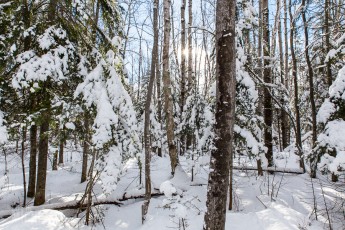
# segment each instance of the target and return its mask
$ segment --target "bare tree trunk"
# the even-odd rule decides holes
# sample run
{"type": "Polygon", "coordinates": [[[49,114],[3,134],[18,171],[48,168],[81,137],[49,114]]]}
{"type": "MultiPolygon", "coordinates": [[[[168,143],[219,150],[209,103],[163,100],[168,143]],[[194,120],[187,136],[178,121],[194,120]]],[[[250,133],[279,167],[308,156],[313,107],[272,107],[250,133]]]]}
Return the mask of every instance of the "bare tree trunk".
{"type": "MultiPolygon", "coordinates": [[[[268,88],[266,86],[264,89],[264,121],[265,125],[264,138],[265,145],[267,148],[266,157],[268,161],[268,168],[274,165],[273,158],[273,154],[272,131],[273,112],[272,107],[272,99],[268,88]]],[[[262,21],[263,29],[263,44],[264,66],[264,74],[263,79],[265,83],[269,84],[273,83],[272,82],[270,63],[270,50],[269,17],[268,0],[262,0],[262,7],[263,23],[262,21]]]]}
{"type": "MultiPolygon", "coordinates": [[[[329,21],[330,15],[329,11],[330,5],[330,0],[325,0],[324,10],[325,20],[324,30],[326,46],[326,53],[327,55],[331,48],[330,43],[330,36],[329,21]]],[[[329,60],[326,64],[326,77],[329,88],[332,84],[332,79],[331,64],[329,60]]]]}
{"type": "MultiPolygon", "coordinates": [[[[158,121],[160,125],[161,130],[162,128],[162,106],[161,87],[161,78],[159,60],[159,47],[157,44],[157,51],[155,71],[156,84],[157,94],[157,113],[158,121]]],[[[158,147],[158,154],[156,154],[160,157],[162,157],[162,148],[160,147],[158,147]]],[[[162,136],[159,141],[160,141],[160,144],[162,144],[162,136]]],[[[158,26],[159,28],[159,24],[158,22],[158,26]]],[[[159,32],[158,30],[157,32],[159,32]]]]}
{"type": "Polygon", "coordinates": [[[84,114],[84,132],[83,151],[82,168],[81,179],[81,183],[85,182],[87,178],[87,167],[88,163],[89,147],[90,138],[89,129],[89,114],[90,113],[86,112],[84,114]]]}
{"type": "Polygon", "coordinates": [[[64,151],[65,135],[65,127],[64,127],[60,134],[59,147],[59,162],[58,160],[59,165],[63,165],[64,161],[64,151]]]}
{"type": "MultiPolygon", "coordinates": [[[[180,118],[181,122],[183,119],[182,114],[183,116],[183,108],[185,104],[186,98],[186,37],[185,32],[186,34],[185,14],[185,10],[186,0],[182,0],[181,3],[181,84],[180,88],[181,86],[180,92],[181,90],[180,105],[180,112],[181,110],[180,118]]],[[[180,149],[180,155],[184,155],[183,154],[185,150],[185,135],[184,132],[181,136],[181,141],[180,139],[181,144],[180,149]]]]}
{"type": "MultiPolygon", "coordinates": [[[[258,62],[259,76],[261,80],[262,78],[262,2],[263,1],[259,0],[259,19],[258,46],[258,62]]],[[[261,85],[258,89],[259,96],[258,103],[257,111],[260,116],[262,116],[263,104],[263,99],[262,101],[263,95],[263,90],[264,90],[262,86],[261,85]]],[[[261,159],[257,159],[257,163],[258,173],[259,176],[263,176],[262,166],[262,162],[261,159]]]]}
{"type": "Polygon", "coordinates": [[[150,107],[153,91],[154,82],[155,82],[156,67],[158,64],[158,12],[159,0],[155,0],[153,8],[153,22],[154,38],[154,42],[152,51],[151,66],[151,74],[147,91],[147,94],[145,106],[145,110],[144,133],[145,155],[145,198],[144,202],[142,206],[142,224],[145,221],[149,206],[151,197],[151,185],[150,168],[151,154],[150,131],[150,107]]]}
{"type": "Polygon", "coordinates": [[[215,131],[217,137],[215,140],[215,148],[211,153],[210,171],[208,183],[207,202],[206,201],[207,211],[204,218],[205,220],[204,230],[225,230],[227,192],[229,185],[230,160],[233,153],[232,145],[233,141],[233,130],[235,118],[235,102],[236,80],[236,52],[235,29],[235,18],[236,0],[218,0],[216,10],[216,37],[217,67],[217,76],[219,91],[218,89],[217,101],[215,131]]]}
{"type": "MultiPolygon", "coordinates": [[[[156,73],[157,97],[157,113],[158,121],[162,129],[162,108],[161,91],[161,78],[160,76],[158,52],[157,50],[157,56],[156,73]]],[[[162,148],[160,147],[158,147],[157,154],[160,157],[162,157],[162,148]]],[[[162,144],[162,136],[159,141],[160,141],[160,144],[162,144]]]]}
{"type": "Polygon", "coordinates": [[[30,128],[30,153],[29,172],[29,176],[28,189],[27,196],[30,197],[34,197],[35,195],[36,175],[36,169],[37,149],[37,127],[36,125],[32,125],[30,128]]]}
{"type": "MultiPolygon", "coordinates": [[[[289,91],[289,87],[288,82],[289,77],[288,54],[289,50],[288,43],[289,43],[288,38],[287,18],[287,5],[286,0],[284,0],[284,41],[285,45],[284,50],[284,73],[285,81],[284,83],[287,90],[289,91]]],[[[289,136],[290,131],[289,126],[289,120],[286,112],[284,109],[285,118],[286,119],[282,121],[286,124],[286,130],[284,134],[283,132],[283,148],[285,149],[289,144],[290,143],[289,136]]]]}
{"type": "Polygon", "coordinates": [[[297,62],[294,49],[294,41],[295,21],[293,20],[291,0],[289,0],[289,12],[291,21],[290,38],[290,48],[292,63],[292,73],[294,81],[294,102],[296,117],[296,146],[298,150],[298,154],[300,158],[300,167],[305,171],[304,161],[303,156],[302,147],[301,134],[300,117],[298,93],[298,88],[297,67],[297,62]]]}
{"type": "MultiPolygon", "coordinates": [[[[284,65],[283,48],[282,29],[282,24],[280,18],[281,14],[279,10],[279,16],[278,21],[279,19],[278,28],[278,39],[279,45],[278,43],[279,48],[280,66],[280,81],[282,85],[285,85],[285,78],[287,77],[284,73],[284,65]]],[[[280,109],[281,121],[280,120],[281,126],[281,130],[280,128],[281,136],[281,140],[282,150],[283,150],[288,146],[287,139],[288,119],[286,111],[284,109],[280,109]]],[[[285,104],[284,97],[285,93],[282,93],[281,98],[281,104],[283,105],[285,104]]]]}
{"type": "MultiPolygon", "coordinates": [[[[193,54],[192,47],[193,49],[192,30],[193,17],[192,14],[192,1],[194,0],[188,0],[188,49],[188,86],[187,88],[188,92],[188,96],[189,96],[194,92],[195,82],[193,68],[193,54]]],[[[192,150],[193,146],[193,136],[194,135],[189,132],[187,135],[186,140],[186,144],[187,150],[192,150]]]]}
{"type": "MultiPolygon", "coordinates": [[[[307,62],[308,71],[309,91],[310,95],[310,99],[312,114],[312,148],[314,148],[317,138],[316,109],[314,95],[313,70],[311,62],[309,55],[309,40],[308,27],[308,23],[306,19],[306,15],[305,12],[307,8],[307,6],[305,0],[302,0],[302,7],[303,5],[302,14],[302,18],[304,26],[305,46],[304,46],[306,62],[307,62]]],[[[312,166],[317,165],[314,161],[317,159],[311,159],[311,177],[314,178],[316,177],[316,168],[312,166]]]]}
{"type": "Polygon", "coordinates": [[[48,148],[48,136],[50,117],[50,112],[48,108],[47,110],[46,110],[42,112],[40,128],[39,143],[38,165],[37,172],[37,180],[35,197],[34,204],[36,206],[41,205],[45,203],[45,195],[47,166],[48,148]]]}
{"type": "Polygon", "coordinates": [[[168,143],[169,154],[171,163],[171,174],[174,175],[176,167],[178,163],[178,159],[176,146],[175,141],[174,130],[175,128],[173,114],[173,104],[172,91],[171,89],[172,85],[170,77],[169,54],[171,25],[170,20],[170,14],[171,0],[164,0],[163,4],[164,4],[164,33],[163,56],[163,83],[165,103],[164,107],[166,115],[166,127],[168,143]]]}
{"type": "Polygon", "coordinates": [[[26,128],[23,128],[22,131],[22,135],[21,152],[21,160],[22,168],[23,184],[24,194],[23,207],[27,206],[26,205],[26,184],[25,167],[25,161],[24,163],[25,157],[25,149],[26,133],[26,128]]]}
{"type": "Polygon", "coordinates": [[[58,169],[57,167],[58,163],[58,150],[55,150],[54,154],[53,155],[53,161],[52,170],[54,170],[54,171],[58,169]]]}
{"type": "Polygon", "coordinates": [[[188,0],[188,92],[190,93],[193,88],[194,80],[193,66],[192,47],[192,25],[193,21],[192,10],[192,0],[188,0]]]}

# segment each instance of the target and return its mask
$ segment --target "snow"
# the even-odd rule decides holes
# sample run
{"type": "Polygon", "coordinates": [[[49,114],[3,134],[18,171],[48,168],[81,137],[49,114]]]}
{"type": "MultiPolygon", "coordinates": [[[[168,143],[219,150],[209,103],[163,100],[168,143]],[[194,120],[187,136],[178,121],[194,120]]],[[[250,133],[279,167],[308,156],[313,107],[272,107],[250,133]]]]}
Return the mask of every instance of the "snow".
{"type": "Polygon", "coordinates": [[[344,100],[345,100],[345,65],[343,68],[339,70],[338,75],[336,79],[332,84],[329,90],[329,96],[332,98],[338,98],[344,100]]]}
{"type": "Polygon", "coordinates": [[[318,139],[319,145],[324,146],[328,146],[332,148],[336,148],[338,150],[345,150],[345,121],[341,120],[334,120],[329,122],[328,122],[325,128],[325,131],[318,136],[318,139]]]}
{"type": "Polygon", "coordinates": [[[62,213],[58,211],[47,209],[49,210],[31,211],[24,214],[16,214],[12,216],[8,219],[0,223],[0,229],[13,229],[13,230],[17,229],[38,230],[36,229],[53,230],[68,230],[75,229],[78,223],[76,220],[70,222],[68,218],[62,213]]]}
{"type": "Polygon", "coordinates": [[[75,126],[74,123],[70,122],[66,123],[65,126],[66,128],[71,130],[75,130],[75,126]]]}
{"type": "Polygon", "coordinates": [[[43,34],[39,36],[38,40],[41,50],[36,51],[32,50],[26,51],[17,56],[16,61],[20,64],[18,70],[12,80],[12,88],[19,89],[29,87],[31,82],[34,83],[47,80],[48,76],[53,81],[58,83],[61,81],[66,79],[66,75],[68,75],[69,63],[70,59],[74,58],[74,47],[70,41],[66,37],[66,33],[63,29],[53,26],[45,30],[43,34]],[[55,37],[65,41],[65,45],[63,46],[58,44],[55,37]]]}
{"type": "Polygon", "coordinates": [[[345,121],[341,120],[335,120],[328,122],[323,132],[319,134],[317,141],[318,141],[318,146],[323,147],[332,151],[334,150],[336,153],[335,157],[330,156],[329,154],[325,154],[321,157],[321,161],[319,164],[319,168],[323,168],[328,166],[328,169],[332,172],[339,174],[338,168],[342,168],[343,171],[345,168],[345,121]]]}
{"type": "Polygon", "coordinates": [[[170,198],[175,194],[177,190],[176,189],[170,181],[167,181],[163,182],[160,186],[160,191],[163,192],[166,197],[170,198]]]}
{"type": "Polygon", "coordinates": [[[326,123],[333,113],[336,112],[336,108],[334,104],[329,101],[327,98],[321,106],[317,114],[317,122],[320,123],[326,123]]]}
{"type": "MultiPolygon", "coordinates": [[[[121,207],[111,205],[97,206],[104,215],[103,223],[106,229],[144,230],[177,228],[183,220],[189,230],[198,230],[202,228],[206,201],[208,166],[204,166],[202,170],[195,174],[195,182],[191,182],[190,176],[185,172],[186,158],[180,157],[181,166],[176,169],[175,177],[171,178],[170,172],[166,169],[170,166],[169,158],[153,156],[152,161],[152,192],[156,193],[158,188],[165,195],[151,198],[147,219],[143,225],[141,221],[141,211],[142,199],[135,199],[124,201],[121,207]],[[197,185],[197,182],[205,185],[197,185]]],[[[273,201],[267,193],[267,176],[256,178],[255,173],[235,170],[234,174],[235,202],[234,211],[227,211],[226,229],[243,230],[249,229],[258,230],[294,229],[321,230],[326,222],[318,222],[310,217],[313,209],[310,197],[311,191],[310,180],[307,174],[300,175],[278,174],[269,176],[270,183],[278,184],[282,179],[282,184],[280,190],[269,188],[270,192],[274,191],[273,201]]],[[[10,205],[22,200],[22,187],[20,161],[20,157],[16,155],[8,155],[9,169],[8,178],[1,177],[0,192],[0,204],[3,210],[13,210],[14,214],[9,218],[0,220],[0,229],[49,229],[104,229],[101,222],[92,227],[82,225],[84,212],[78,218],[71,216],[70,211],[40,210],[32,206],[33,201],[29,199],[29,206],[26,210],[19,207],[12,209],[10,205]]],[[[87,183],[79,184],[81,168],[81,149],[77,150],[68,144],[69,151],[65,151],[65,166],[57,171],[51,171],[51,165],[48,169],[47,188],[47,204],[51,205],[75,201],[81,198],[87,183]],[[72,161],[68,160],[73,157],[72,161]]],[[[139,183],[139,170],[136,159],[132,158],[125,165],[117,183],[108,199],[120,199],[124,197],[138,196],[144,194],[143,185],[139,183]]],[[[289,153],[283,153],[275,157],[278,168],[286,166],[285,161],[289,159],[289,153]]],[[[103,199],[104,195],[101,184],[97,183],[94,190],[98,200],[103,199]]],[[[329,196],[325,197],[328,203],[335,191],[328,187],[324,190],[329,196]]],[[[316,193],[319,200],[321,192],[319,185],[314,184],[316,193]]],[[[0,156],[0,170],[3,170],[4,159],[0,156]]],[[[288,165],[298,167],[298,163],[292,160],[288,165]]]]}
{"type": "Polygon", "coordinates": [[[235,125],[234,128],[234,132],[237,133],[243,137],[246,141],[246,146],[251,149],[252,155],[253,153],[256,157],[257,156],[260,154],[260,151],[264,151],[265,153],[265,148],[263,144],[257,141],[256,139],[251,132],[238,126],[239,125],[235,125]]]}
{"type": "Polygon", "coordinates": [[[345,168],[345,159],[344,155],[345,147],[345,121],[342,119],[342,115],[339,116],[338,111],[343,104],[345,99],[345,66],[339,70],[338,76],[329,89],[329,98],[326,99],[322,105],[317,115],[317,119],[319,123],[323,123],[325,126],[323,130],[319,135],[317,139],[317,145],[316,150],[323,153],[320,161],[318,167],[322,170],[328,170],[336,174],[340,174],[345,168]]]}

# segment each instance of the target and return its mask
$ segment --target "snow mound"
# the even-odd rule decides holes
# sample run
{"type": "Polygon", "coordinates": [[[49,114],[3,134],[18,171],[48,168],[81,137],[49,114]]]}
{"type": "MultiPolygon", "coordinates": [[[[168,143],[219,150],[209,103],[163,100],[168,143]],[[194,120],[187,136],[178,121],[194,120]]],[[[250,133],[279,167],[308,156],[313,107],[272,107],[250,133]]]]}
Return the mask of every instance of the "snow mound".
{"type": "Polygon", "coordinates": [[[21,213],[15,214],[8,219],[0,223],[0,229],[9,229],[7,230],[14,229],[12,230],[21,229],[32,230],[36,229],[55,230],[62,230],[75,229],[75,228],[66,216],[62,212],[51,210],[45,209],[47,210],[33,211],[28,212],[23,215],[21,213]]]}
{"type": "Polygon", "coordinates": [[[174,196],[172,195],[178,191],[176,189],[170,181],[167,181],[163,182],[160,186],[160,191],[164,193],[165,196],[170,198],[170,197],[174,196]]]}

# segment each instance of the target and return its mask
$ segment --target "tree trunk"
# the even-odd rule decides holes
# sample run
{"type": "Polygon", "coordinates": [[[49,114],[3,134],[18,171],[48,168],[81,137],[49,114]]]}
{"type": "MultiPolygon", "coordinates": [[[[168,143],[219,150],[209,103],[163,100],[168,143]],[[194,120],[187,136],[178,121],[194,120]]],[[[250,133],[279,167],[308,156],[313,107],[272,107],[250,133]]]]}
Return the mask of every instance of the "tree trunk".
{"type": "Polygon", "coordinates": [[[48,136],[50,117],[50,112],[48,109],[42,112],[39,139],[40,137],[39,144],[38,164],[37,173],[37,180],[35,197],[34,204],[36,206],[41,205],[45,203],[45,195],[46,181],[46,177],[48,150],[48,136]]]}
{"type": "Polygon", "coordinates": [[[164,0],[164,33],[163,56],[163,80],[164,96],[165,102],[164,107],[166,115],[166,126],[168,145],[169,153],[171,164],[171,174],[174,175],[176,166],[177,166],[178,160],[177,152],[175,143],[174,130],[175,129],[173,113],[173,97],[171,88],[172,86],[170,76],[169,56],[170,38],[171,25],[170,22],[170,14],[171,0],[164,0]]]}
{"type": "MultiPolygon", "coordinates": [[[[262,78],[262,3],[263,2],[259,1],[259,26],[258,31],[259,29],[258,36],[258,67],[259,71],[258,75],[261,80],[262,78]]],[[[258,115],[262,116],[263,104],[262,98],[263,92],[263,87],[261,86],[259,86],[258,90],[259,96],[257,110],[258,115]]],[[[263,176],[262,166],[262,162],[261,159],[257,159],[258,176],[263,176]]]]}
{"type": "MultiPolygon", "coordinates": [[[[284,73],[285,81],[284,83],[287,90],[289,91],[289,86],[288,82],[289,76],[289,67],[288,62],[289,64],[289,58],[288,54],[289,50],[288,43],[289,43],[288,38],[287,18],[287,5],[286,0],[284,0],[284,41],[285,45],[284,50],[284,73]]],[[[290,130],[289,125],[289,121],[288,116],[285,110],[284,109],[283,117],[284,115],[286,116],[281,119],[285,119],[283,121],[284,124],[286,124],[286,130],[283,134],[282,137],[283,147],[284,149],[288,146],[290,142],[289,137],[290,130]]]]}
{"type": "Polygon", "coordinates": [[[192,14],[192,0],[188,0],[188,92],[190,93],[194,88],[194,76],[193,70],[192,43],[192,23],[193,19],[192,14]]]}
{"type": "MultiPolygon", "coordinates": [[[[292,72],[294,83],[294,104],[295,108],[296,124],[296,146],[298,150],[298,154],[300,158],[300,167],[305,171],[304,161],[303,157],[302,148],[301,134],[300,117],[299,103],[298,94],[299,94],[298,89],[297,67],[297,62],[294,49],[294,39],[295,21],[291,21],[290,37],[290,48],[292,63],[292,72]]],[[[289,0],[289,9],[290,19],[293,20],[291,0],[289,0]]]]}
{"type": "Polygon", "coordinates": [[[27,131],[26,127],[22,129],[22,135],[21,152],[21,160],[22,168],[23,184],[24,194],[23,207],[27,206],[26,205],[26,184],[25,167],[25,161],[24,163],[25,157],[25,147],[26,135],[26,131],[27,131]]]}
{"type": "Polygon", "coordinates": [[[65,134],[65,127],[64,127],[60,134],[59,149],[59,162],[58,160],[59,165],[63,165],[64,161],[64,150],[65,134]]]}
{"type": "MultiPolygon", "coordinates": [[[[157,113],[158,121],[160,125],[161,130],[162,128],[162,109],[161,84],[160,68],[159,63],[159,51],[157,47],[156,66],[155,64],[156,70],[156,74],[155,72],[156,78],[157,97],[157,113]]],[[[160,147],[158,147],[157,154],[160,157],[162,157],[162,148],[160,147]]],[[[160,141],[160,146],[162,143],[162,136],[159,141],[160,141]]]]}
{"type": "MultiPolygon", "coordinates": [[[[314,148],[317,140],[317,135],[316,110],[314,95],[313,70],[311,62],[309,55],[309,42],[308,25],[305,12],[307,8],[307,6],[305,0],[302,0],[302,7],[303,5],[302,14],[302,18],[304,26],[305,46],[304,46],[306,62],[307,62],[308,71],[309,91],[310,95],[310,99],[312,114],[312,148],[314,148]]],[[[311,159],[311,177],[314,178],[316,177],[316,168],[312,166],[316,166],[315,159],[311,159]]]]}
{"type": "Polygon", "coordinates": [[[89,114],[90,113],[86,112],[84,114],[84,134],[83,149],[83,153],[82,168],[81,179],[81,183],[85,182],[87,178],[87,167],[88,163],[89,145],[90,140],[89,131],[89,114]]]}
{"type": "MultiPolygon", "coordinates": [[[[193,19],[192,12],[192,0],[188,0],[188,31],[187,29],[188,35],[188,84],[188,89],[187,87],[188,92],[188,96],[192,95],[195,89],[195,82],[193,68],[193,54],[192,50],[193,46],[192,42],[192,23],[193,19]]],[[[189,132],[186,137],[186,144],[187,150],[192,150],[193,148],[193,144],[192,138],[193,140],[193,134],[189,132]]]]}
{"type": "MultiPolygon", "coordinates": [[[[264,107],[264,121],[265,125],[264,138],[265,145],[267,148],[266,157],[268,161],[268,168],[274,165],[273,158],[273,154],[272,131],[273,112],[272,107],[272,99],[268,87],[264,87],[264,102],[263,100],[264,107]]],[[[263,23],[262,21],[263,29],[263,44],[264,66],[264,74],[263,79],[265,83],[270,84],[272,83],[270,63],[270,50],[269,17],[268,0],[262,0],[262,7],[263,23]]]]}
{"type": "Polygon", "coordinates": [[[58,163],[58,150],[56,150],[53,155],[53,161],[52,170],[54,170],[54,171],[58,169],[57,167],[58,163]]]}
{"type": "Polygon", "coordinates": [[[158,12],[159,0],[155,0],[153,10],[153,22],[154,38],[154,42],[152,51],[151,66],[151,73],[148,86],[145,107],[144,130],[145,157],[145,198],[144,202],[142,206],[142,224],[145,221],[149,206],[151,197],[151,186],[150,167],[151,155],[150,132],[150,107],[152,98],[154,82],[155,82],[156,66],[159,63],[157,62],[158,56],[158,12]]]}
{"type": "MultiPolygon", "coordinates": [[[[181,90],[180,105],[180,119],[182,123],[183,117],[182,118],[183,113],[183,108],[185,104],[186,98],[186,37],[185,32],[186,34],[185,14],[185,10],[186,0],[182,0],[181,3],[181,84],[180,88],[181,86],[180,92],[181,90]]],[[[181,141],[180,151],[180,155],[183,155],[185,150],[185,133],[182,133],[180,143],[181,141]]]]}
{"type": "MultiPolygon", "coordinates": [[[[330,9],[329,11],[330,5],[330,0],[325,0],[324,10],[325,20],[324,30],[326,46],[326,54],[328,54],[331,48],[330,41],[330,31],[329,27],[330,9]]],[[[326,64],[326,77],[329,88],[332,84],[331,64],[329,60],[326,64]]]]}
{"type": "MultiPolygon", "coordinates": [[[[280,63],[280,81],[282,85],[285,85],[285,78],[288,77],[284,75],[284,65],[283,48],[282,29],[281,20],[280,18],[281,14],[279,10],[278,36],[278,40],[280,63]]],[[[288,123],[286,122],[288,118],[287,115],[286,111],[284,109],[280,109],[280,113],[281,119],[280,124],[281,122],[281,130],[280,128],[281,136],[281,140],[282,150],[283,150],[288,146],[287,139],[287,135],[288,123]]],[[[285,93],[282,93],[281,98],[281,104],[283,105],[285,104],[284,97],[285,93]]]]}
{"type": "Polygon", "coordinates": [[[36,169],[37,149],[37,127],[36,125],[32,125],[30,128],[30,153],[29,172],[29,176],[28,189],[27,196],[32,198],[33,197],[35,196],[36,175],[36,169]]]}
{"type": "Polygon", "coordinates": [[[236,57],[235,22],[236,0],[218,0],[216,8],[216,43],[217,61],[216,60],[217,69],[218,91],[217,98],[215,132],[216,136],[215,143],[216,148],[211,151],[210,173],[208,182],[207,203],[206,201],[207,211],[205,214],[205,219],[204,230],[225,230],[227,194],[229,183],[230,160],[232,157],[233,130],[235,118],[235,102],[236,80],[236,57]]]}

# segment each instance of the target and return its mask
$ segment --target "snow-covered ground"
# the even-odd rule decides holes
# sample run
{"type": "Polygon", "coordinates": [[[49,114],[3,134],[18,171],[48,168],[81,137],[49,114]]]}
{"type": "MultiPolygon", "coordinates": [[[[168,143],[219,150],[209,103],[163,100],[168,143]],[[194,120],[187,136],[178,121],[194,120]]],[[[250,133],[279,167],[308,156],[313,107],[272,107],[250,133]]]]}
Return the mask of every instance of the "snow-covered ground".
{"type": "MultiPolygon", "coordinates": [[[[191,182],[190,171],[184,166],[186,161],[182,156],[180,160],[181,164],[177,169],[175,177],[170,179],[170,165],[168,157],[152,157],[152,193],[162,192],[166,195],[152,197],[147,218],[143,225],[141,218],[141,211],[142,199],[130,199],[122,202],[122,206],[110,205],[99,205],[92,211],[102,220],[92,226],[83,225],[85,212],[76,217],[76,210],[59,211],[47,209],[33,208],[33,200],[29,199],[27,208],[19,207],[23,200],[22,172],[19,155],[13,154],[7,157],[8,174],[4,176],[5,170],[4,156],[0,157],[0,215],[11,210],[12,216],[0,220],[0,229],[37,229],[41,230],[72,229],[123,229],[130,230],[183,229],[198,230],[202,229],[204,213],[206,209],[207,175],[207,167],[195,167],[195,181],[191,182]]],[[[329,224],[324,206],[325,202],[331,204],[337,196],[344,197],[344,193],[337,192],[324,181],[314,180],[313,184],[319,210],[316,222],[313,210],[313,191],[310,178],[307,174],[300,175],[279,173],[257,177],[254,171],[241,171],[235,170],[234,175],[235,201],[233,211],[227,211],[226,229],[243,230],[249,229],[254,230],[327,229],[329,224]]],[[[86,183],[80,183],[81,161],[81,154],[70,147],[65,154],[65,164],[56,171],[48,170],[46,196],[46,204],[69,202],[80,199],[85,189],[86,183]]],[[[139,168],[135,159],[129,161],[126,165],[116,189],[107,199],[111,200],[140,195],[144,193],[144,188],[139,182],[139,168]]],[[[296,157],[288,153],[275,154],[276,162],[279,167],[297,167],[296,157]]],[[[94,200],[106,198],[98,183],[94,191],[97,196],[94,200]]],[[[331,223],[334,229],[344,229],[340,221],[331,223]]],[[[26,168],[26,176],[28,176],[28,168],[26,168]]],[[[331,216],[332,211],[328,210],[331,216]]]]}

